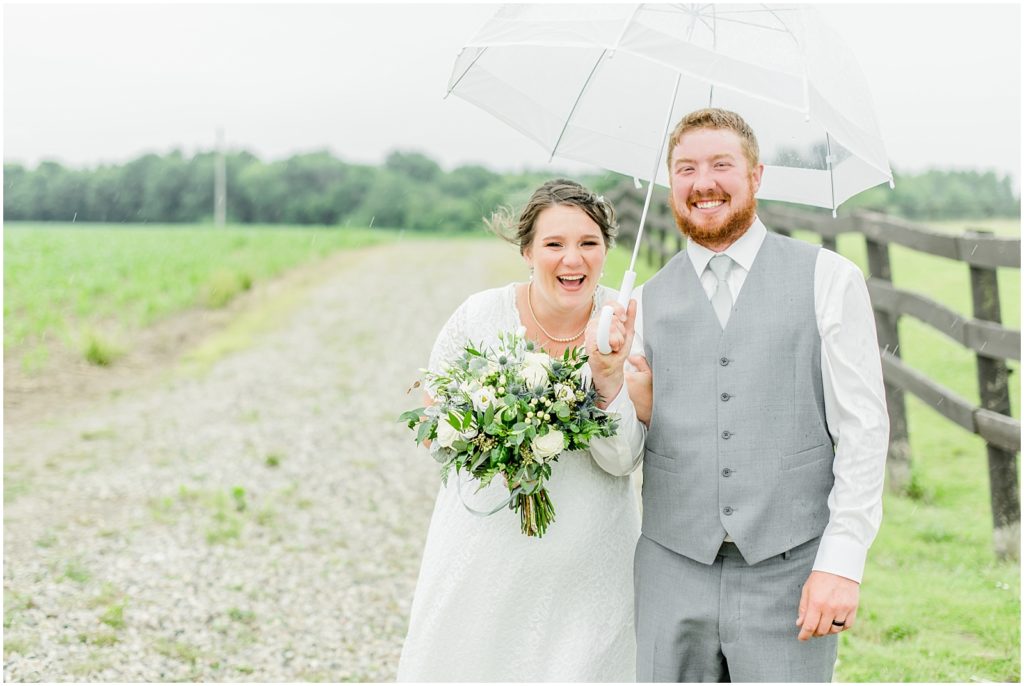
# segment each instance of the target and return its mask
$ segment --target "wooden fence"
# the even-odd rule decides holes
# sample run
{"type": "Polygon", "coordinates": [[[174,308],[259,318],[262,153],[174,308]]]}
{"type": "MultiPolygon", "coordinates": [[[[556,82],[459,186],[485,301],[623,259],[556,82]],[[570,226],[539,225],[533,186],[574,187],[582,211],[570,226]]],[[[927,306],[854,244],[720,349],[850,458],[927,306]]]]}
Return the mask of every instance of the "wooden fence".
{"type": "MultiPolygon", "coordinates": [[[[819,235],[823,246],[836,251],[837,237],[843,233],[859,233],[866,239],[869,273],[867,284],[875,314],[890,422],[887,486],[895,492],[904,492],[910,482],[911,452],[908,437],[904,394],[911,393],[953,423],[984,438],[987,445],[995,550],[998,557],[1019,559],[1021,534],[1017,455],[1020,450],[1021,423],[1011,415],[1007,360],[1021,360],[1021,331],[1002,327],[996,268],[1021,268],[1021,240],[978,231],[955,235],[937,232],[907,221],[863,210],[841,218],[776,204],[762,204],[757,213],[769,228],[785,236],[798,229],[819,235]],[[975,353],[981,405],[976,406],[903,362],[897,326],[900,316],[911,316],[975,353]],[[974,317],[964,317],[925,295],[894,287],[888,247],[893,244],[969,264],[974,317]]],[[[651,203],[640,254],[652,264],[662,266],[685,245],[669,210],[666,190],[657,187],[651,203]]],[[[622,229],[619,240],[632,248],[642,208],[643,195],[627,182],[608,194],[616,209],[622,229]]]]}

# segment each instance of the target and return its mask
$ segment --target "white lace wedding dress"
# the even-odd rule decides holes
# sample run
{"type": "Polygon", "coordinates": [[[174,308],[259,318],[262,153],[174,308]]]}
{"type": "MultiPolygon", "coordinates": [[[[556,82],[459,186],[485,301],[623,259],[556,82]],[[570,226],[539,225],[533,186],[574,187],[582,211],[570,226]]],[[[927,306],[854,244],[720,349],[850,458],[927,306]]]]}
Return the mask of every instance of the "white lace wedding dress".
{"type": "MultiPolygon", "coordinates": [[[[541,539],[522,535],[518,515],[505,508],[486,518],[468,512],[460,500],[454,474],[440,490],[430,524],[411,612],[409,629],[398,668],[398,681],[546,682],[551,681],[618,682],[635,681],[635,649],[632,569],[634,548],[640,532],[639,508],[628,477],[615,477],[597,465],[588,450],[563,454],[554,466],[547,486],[555,508],[555,520],[541,539]]],[[[514,284],[472,295],[452,316],[436,340],[429,366],[435,372],[460,353],[468,338],[487,346],[497,346],[497,332],[521,326],[515,303],[514,284]]],[[[488,511],[508,497],[506,487],[499,482],[478,493],[463,474],[462,497],[475,510],[488,511]]],[[[614,292],[599,288],[599,299],[614,292]]]]}

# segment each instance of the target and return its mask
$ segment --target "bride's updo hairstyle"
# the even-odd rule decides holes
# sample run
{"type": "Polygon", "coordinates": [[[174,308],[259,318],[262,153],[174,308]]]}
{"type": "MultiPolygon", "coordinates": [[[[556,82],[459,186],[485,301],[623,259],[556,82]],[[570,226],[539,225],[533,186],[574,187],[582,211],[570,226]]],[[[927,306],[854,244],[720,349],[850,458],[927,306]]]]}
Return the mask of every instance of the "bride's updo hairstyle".
{"type": "Polygon", "coordinates": [[[499,208],[485,223],[490,230],[502,238],[518,246],[521,254],[532,244],[535,232],[535,225],[537,218],[543,210],[556,205],[575,206],[587,214],[600,228],[606,249],[611,249],[618,231],[614,210],[610,203],[578,183],[568,179],[561,178],[548,181],[535,190],[518,217],[514,220],[512,211],[506,207],[499,208]]]}

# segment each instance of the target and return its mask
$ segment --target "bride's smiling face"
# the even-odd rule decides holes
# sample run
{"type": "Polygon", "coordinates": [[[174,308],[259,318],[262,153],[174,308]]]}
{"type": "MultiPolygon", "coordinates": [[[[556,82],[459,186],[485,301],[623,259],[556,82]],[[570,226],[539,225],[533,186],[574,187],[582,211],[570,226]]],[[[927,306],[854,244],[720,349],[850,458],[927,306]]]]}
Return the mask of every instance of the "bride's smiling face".
{"type": "Polygon", "coordinates": [[[527,262],[534,270],[534,305],[541,299],[551,309],[570,311],[583,306],[589,307],[600,277],[607,253],[603,235],[597,223],[578,207],[571,205],[554,205],[544,209],[536,218],[534,238],[523,254],[527,262]]]}

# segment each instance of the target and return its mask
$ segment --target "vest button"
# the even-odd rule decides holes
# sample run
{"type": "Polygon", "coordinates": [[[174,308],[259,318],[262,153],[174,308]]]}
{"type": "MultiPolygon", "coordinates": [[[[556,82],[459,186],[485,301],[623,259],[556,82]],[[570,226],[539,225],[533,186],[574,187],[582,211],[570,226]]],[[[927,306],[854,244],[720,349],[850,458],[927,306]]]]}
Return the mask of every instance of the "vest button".
{"type": "Polygon", "coordinates": [[[727,366],[730,362],[728,358],[724,357],[721,357],[719,361],[721,366],[727,366]]]}
{"type": "Polygon", "coordinates": [[[722,469],[721,473],[723,477],[730,477],[733,472],[734,471],[730,468],[726,467],[727,468],[722,469]]]}
{"type": "Polygon", "coordinates": [[[723,508],[723,513],[727,516],[731,515],[734,511],[730,506],[727,506],[723,508]]]}
{"type": "Polygon", "coordinates": [[[732,396],[728,393],[722,393],[720,397],[722,401],[728,401],[732,396]]]}
{"type": "Polygon", "coordinates": [[[721,435],[722,439],[728,440],[733,434],[729,431],[723,431],[721,435]]]}

